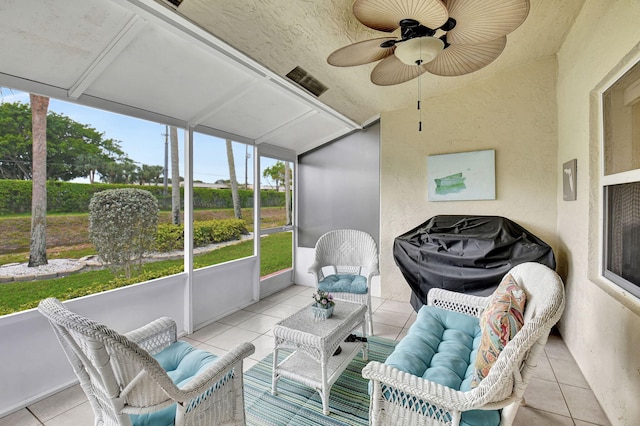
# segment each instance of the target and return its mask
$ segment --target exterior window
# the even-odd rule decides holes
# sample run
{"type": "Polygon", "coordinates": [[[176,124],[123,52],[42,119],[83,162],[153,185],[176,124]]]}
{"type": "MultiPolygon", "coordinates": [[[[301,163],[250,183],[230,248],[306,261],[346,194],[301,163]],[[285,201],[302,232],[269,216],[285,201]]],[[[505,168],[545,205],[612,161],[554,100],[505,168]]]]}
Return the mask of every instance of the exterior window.
{"type": "Polygon", "coordinates": [[[640,299],[640,75],[640,63],[634,66],[608,89],[603,95],[604,130],[603,149],[603,174],[602,181],[604,206],[603,251],[603,276],[640,299]]]}

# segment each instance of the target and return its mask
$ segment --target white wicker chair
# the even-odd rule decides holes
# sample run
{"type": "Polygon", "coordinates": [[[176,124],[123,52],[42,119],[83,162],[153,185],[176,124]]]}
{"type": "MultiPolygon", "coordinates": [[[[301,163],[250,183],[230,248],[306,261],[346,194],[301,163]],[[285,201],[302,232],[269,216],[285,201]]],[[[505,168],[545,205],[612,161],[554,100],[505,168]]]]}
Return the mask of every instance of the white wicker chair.
{"type": "Polygon", "coordinates": [[[366,317],[369,335],[373,335],[373,328],[371,302],[371,281],[373,276],[379,275],[379,265],[377,244],[373,238],[365,232],[351,229],[342,229],[328,232],[319,238],[315,247],[315,259],[308,272],[314,275],[317,289],[319,283],[330,275],[335,274],[363,275],[366,279],[367,291],[363,294],[344,292],[330,291],[336,300],[340,300],[367,305],[366,317]]]}
{"type": "Polygon", "coordinates": [[[156,320],[138,329],[122,335],[100,324],[69,311],[56,298],[48,298],[41,302],[38,309],[50,322],[75,372],[95,414],[95,425],[132,425],[130,414],[145,414],[159,411],[175,405],[175,425],[205,425],[222,424],[245,425],[242,360],[254,352],[254,346],[249,343],[242,343],[209,365],[181,387],[176,386],[167,373],[153,356],[176,341],[176,324],[172,319],[164,317],[156,320]]]}
{"type": "MultiPolygon", "coordinates": [[[[562,281],[554,271],[539,263],[525,263],[515,266],[510,272],[515,279],[526,291],[525,318],[524,326],[504,348],[489,373],[476,388],[466,392],[458,391],[404,372],[381,363],[371,362],[363,369],[362,376],[372,380],[373,385],[370,407],[370,425],[459,425],[462,412],[470,410],[489,410],[502,409],[500,426],[511,425],[519,406],[524,404],[523,396],[538,359],[544,348],[551,328],[559,319],[564,309],[564,289],[562,281]]],[[[462,294],[439,289],[431,289],[428,294],[428,304],[468,315],[479,317],[490,297],[480,297],[462,294]]]]}

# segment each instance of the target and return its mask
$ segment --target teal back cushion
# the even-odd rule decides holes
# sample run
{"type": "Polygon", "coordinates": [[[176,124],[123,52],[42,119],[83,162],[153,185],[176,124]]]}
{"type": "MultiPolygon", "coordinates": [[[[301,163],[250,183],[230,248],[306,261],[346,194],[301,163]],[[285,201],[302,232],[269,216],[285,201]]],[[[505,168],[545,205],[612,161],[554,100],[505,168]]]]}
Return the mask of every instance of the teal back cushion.
{"type": "MultiPolygon", "coordinates": [[[[410,328],[407,334],[396,346],[384,363],[414,375],[460,391],[469,391],[475,370],[474,364],[481,339],[481,332],[478,318],[430,306],[423,306],[418,313],[416,320],[410,328]]],[[[461,426],[497,426],[500,421],[499,411],[495,410],[475,410],[462,413],[461,426]]]]}
{"type": "MultiPolygon", "coordinates": [[[[174,383],[179,387],[183,386],[190,381],[193,377],[216,361],[217,356],[203,350],[197,349],[185,342],[179,341],[172,344],[154,356],[154,357],[168,374],[174,383]]],[[[174,405],[153,413],[138,415],[130,415],[133,426],[166,426],[173,425],[175,421],[176,407],[174,403],[174,405]]]]}

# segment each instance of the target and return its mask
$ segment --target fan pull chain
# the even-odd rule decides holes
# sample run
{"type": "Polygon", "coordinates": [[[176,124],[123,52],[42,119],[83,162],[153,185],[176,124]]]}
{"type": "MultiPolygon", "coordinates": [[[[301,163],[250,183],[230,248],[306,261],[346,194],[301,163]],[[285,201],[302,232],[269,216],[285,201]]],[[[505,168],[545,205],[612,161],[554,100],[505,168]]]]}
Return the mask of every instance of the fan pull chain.
{"type": "MultiPolygon", "coordinates": [[[[419,124],[418,129],[420,133],[422,130],[422,113],[420,104],[421,102],[421,75],[418,75],[418,92],[417,109],[419,112],[419,124]]],[[[417,66],[420,67],[423,61],[422,60],[422,43],[420,43],[420,56],[416,63],[417,66]]]]}
{"type": "Polygon", "coordinates": [[[418,76],[418,92],[417,109],[419,112],[419,124],[418,129],[420,133],[422,130],[422,117],[421,104],[420,106],[421,100],[421,76],[418,76]]]}

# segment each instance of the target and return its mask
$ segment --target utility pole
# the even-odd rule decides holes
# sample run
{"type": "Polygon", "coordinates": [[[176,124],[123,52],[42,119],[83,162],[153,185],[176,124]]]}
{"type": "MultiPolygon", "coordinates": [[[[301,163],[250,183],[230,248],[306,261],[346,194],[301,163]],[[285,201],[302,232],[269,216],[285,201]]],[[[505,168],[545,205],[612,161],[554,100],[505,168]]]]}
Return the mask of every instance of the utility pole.
{"type": "Polygon", "coordinates": [[[165,140],[164,151],[164,164],[163,181],[164,187],[163,192],[163,196],[167,197],[168,193],[168,125],[165,125],[165,133],[161,135],[164,136],[165,140]]]}
{"type": "Polygon", "coordinates": [[[249,145],[245,144],[245,182],[244,187],[245,185],[245,190],[248,189],[248,160],[250,157],[250,155],[248,151],[248,146],[249,145]]]}

